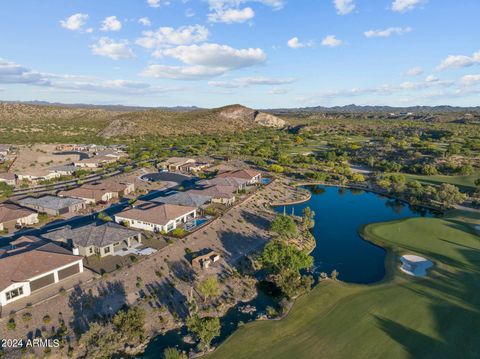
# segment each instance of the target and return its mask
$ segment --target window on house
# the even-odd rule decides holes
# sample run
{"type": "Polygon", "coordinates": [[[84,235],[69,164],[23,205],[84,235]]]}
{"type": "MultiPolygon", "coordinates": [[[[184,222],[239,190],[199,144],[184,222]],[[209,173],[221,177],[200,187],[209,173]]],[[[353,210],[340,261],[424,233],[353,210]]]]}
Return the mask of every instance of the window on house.
{"type": "Polygon", "coordinates": [[[23,294],[23,287],[19,287],[21,288],[18,288],[6,293],[6,298],[7,300],[11,300],[23,294]]]}
{"type": "Polygon", "coordinates": [[[104,249],[104,253],[109,253],[110,251],[110,247],[105,247],[104,249]]]}
{"type": "Polygon", "coordinates": [[[89,254],[93,254],[93,247],[90,247],[89,250],[89,254]]]}

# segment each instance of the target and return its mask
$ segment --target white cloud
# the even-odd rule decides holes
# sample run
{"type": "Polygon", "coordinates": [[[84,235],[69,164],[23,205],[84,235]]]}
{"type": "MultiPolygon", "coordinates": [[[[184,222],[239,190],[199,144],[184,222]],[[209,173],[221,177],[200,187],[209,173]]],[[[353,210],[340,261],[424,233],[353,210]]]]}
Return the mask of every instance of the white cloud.
{"type": "Polygon", "coordinates": [[[333,0],[333,2],[337,11],[337,14],[341,15],[345,15],[350,13],[354,10],[356,5],[355,4],[354,0],[333,0]]]}
{"type": "Polygon", "coordinates": [[[236,49],[226,45],[213,44],[192,45],[188,46],[181,46],[174,48],[165,50],[164,55],[175,58],[188,65],[196,65],[212,67],[218,67],[230,69],[235,69],[252,66],[263,62],[266,60],[266,56],[262,49],[258,48],[236,49]]]}
{"type": "Polygon", "coordinates": [[[480,84],[480,74],[477,74],[473,75],[466,75],[461,78],[461,84],[465,86],[470,86],[480,84]]]}
{"type": "Polygon", "coordinates": [[[156,8],[160,7],[160,0],[147,0],[147,4],[151,7],[156,8]]]}
{"type": "Polygon", "coordinates": [[[337,39],[335,35],[327,35],[322,41],[322,46],[335,47],[339,46],[344,42],[341,40],[337,39]]]}
{"type": "Polygon", "coordinates": [[[244,4],[251,3],[260,3],[270,7],[275,10],[280,10],[285,4],[285,0],[207,0],[211,12],[207,15],[209,22],[218,22],[231,24],[232,23],[242,23],[254,18],[255,14],[254,10],[250,7],[240,7],[244,4]]]}
{"type": "Polygon", "coordinates": [[[391,9],[396,12],[403,12],[411,10],[425,2],[424,0],[394,0],[391,6],[391,9]]]}
{"type": "Polygon", "coordinates": [[[369,30],[364,32],[365,37],[369,38],[378,37],[385,37],[383,38],[389,37],[394,34],[399,35],[403,35],[412,31],[411,27],[400,28],[402,27],[391,27],[386,29],[380,30],[382,29],[374,30],[369,30]]]}
{"type": "Polygon", "coordinates": [[[432,75],[428,75],[425,79],[425,82],[429,83],[434,82],[440,81],[439,80],[436,76],[432,75]]]}
{"type": "Polygon", "coordinates": [[[118,20],[116,16],[110,16],[108,17],[107,17],[103,20],[101,28],[101,31],[117,31],[121,30],[122,26],[121,22],[118,20]]]}
{"type": "Polygon", "coordinates": [[[279,10],[283,8],[286,2],[285,0],[207,0],[209,4],[210,9],[238,8],[241,4],[252,3],[260,3],[264,5],[268,6],[275,10],[279,10]]]}
{"type": "Polygon", "coordinates": [[[242,9],[233,9],[219,10],[212,13],[208,14],[208,18],[209,22],[217,22],[230,24],[231,23],[242,23],[252,19],[256,15],[252,8],[247,7],[242,9]]]}
{"type": "Polygon", "coordinates": [[[480,64],[480,50],[471,56],[459,55],[450,55],[441,62],[437,67],[438,70],[443,70],[451,68],[457,68],[468,67],[476,64],[480,64]]]}
{"type": "Polygon", "coordinates": [[[106,37],[101,37],[97,43],[91,46],[92,53],[96,55],[108,57],[114,60],[133,58],[135,55],[128,45],[128,41],[122,41],[116,42],[113,40],[106,37]]]}
{"type": "Polygon", "coordinates": [[[7,84],[20,84],[40,86],[63,90],[95,92],[118,93],[125,94],[138,95],[167,92],[178,90],[177,88],[164,88],[141,82],[118,79],[114,80],[104,80],[93,77],[84,76],[43,73],[32,70],[10,61],[0,59],[0,83],[7,84]]]}
{"type": "Polygon", "coordinates": [[[185,12],[185,16],[188,17],[194,17],[196,15],[194,10],[192,9],[187,9],[185,12]]]}
{"type": "Polygon", "coordinates": [[[80,31],[85,24],[89,17],[88,14],[78,13],[77,13],[65,19],[60,21],[61,26],[69,30],[76,31],[80,31]]]}
{"type": "Polygon", "coordinates": [[[142,37],[136,40],[136,44],[148,49],[160,48],[170,46],[186,45],[206,41],[209,36],[209,32],[207,28],[201,25],[194,25],[190,26],[186,26],[177,28],[167,27],[162,27],[155,31],[146,31],[142,32],[142,37]]]}
{"type": "Polygon", "coordinates": [[[43,74],[29,69],[10,61],[0,58],[0,83],[7,84],[23,84],[46,85],[50,85],[50,79],[47,74],[43,74]]]}
{"type": "Polygon", "coordinates": [[[406,71],[406,75],[411,76],[416,76],[422,74],[424,72],[422,68],[417,66],[418,67],[415,67],[411,68],[406,71]]]}
{"type": "Polygon", "coordinates": [[[223,74],[225,70],[221,68],[211,68],[204,66],[170,66],[158,64],[150,65],[139,74],[145,77],[162,78],[180,80],[199,80],[208,78],[216,76],[223,74]]]}
{"type": "Polygon", "coordinates": [[[263,63],[266,59],[266,54],[260,48],[237,49],[224,45],[206,43],[201,45],[180,46],[163,50],[161,55],[174,58],[188,66],[169,66],[158,64],[148,66],[141,74],[147,76],[162,78],[183,79],[194,80],[217,76],[225,73],[229,71],[257,65],[263,63]]]}
{"type": "Polygon", "coordinates": [[[306,47],[313,47],[313,42],[310,41],[306,43],[301,42],[298,37],[294,37],[290,39],[287,42],[288,47],[295,49],[306,47]]]}
{"type": "Polygon", "coordinates": [[[278,85],[276,86],[290,84],[297,80],[294,78],[280,78],[257,76],[259,77],[247,77],[237,78],[230,81],[211,81],[207,84],[214,87],[229,88],[234,88],[247,87],[255,85],[259,85],[263,86],[267,85],[271,86],[272,85],[278,85]]]}
{"type": "Polygon", "coordinates": [[[151,26],[151,22],[149,18],[147,17],[143,17],[138,20],[138,23],[142,24],[144,26],[151,26]]]}
{"type": "Polygon", "coordinates": [[[269,94],[278,95],[285,94],[291,91],[291,89],[289,88],[273,88],[269,90],[269,94]]]}

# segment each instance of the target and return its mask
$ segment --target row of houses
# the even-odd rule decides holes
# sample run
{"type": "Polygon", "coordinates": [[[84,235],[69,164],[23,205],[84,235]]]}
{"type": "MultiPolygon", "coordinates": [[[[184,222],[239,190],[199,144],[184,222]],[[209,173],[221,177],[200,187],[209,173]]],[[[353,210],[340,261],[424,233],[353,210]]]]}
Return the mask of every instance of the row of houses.
{"type": "MultiPolygon", "coordinates": [[[[228,198],[235,200],[235,192],[261,182],[261,173],[249,170],[222,171],[216,178],[200,182],[197,189],[181,192],[152,201],[138,201],[134,206],[114,215],[115,222],[93,223],[75,228],[69,225],[49,230],[38,237],[22,236],[0,250],[0,305],[4,306],[16,300],[26,297],[39,290],[72,277],[84,271],[82,258],[93,256],[105,257],[142,246],[142,235],[139,230],[158,232],[169,232],[197,217],[199,209],[205,205],[217,201],[222,203],[228,198]]],[[[98,184],[79,187],[82,191],[64,191],[63,196],[46,196],[38,198],[28,197],[19,201],[19,205],[13,204],[0,204],[0,222],[8,225],[28,225],[38,222],[38,212],[53,214],[61,214],[67,211],[77,211],[88,203],[95,203],[130,193],[135,188],[130,184],[118,182],[105,181],[98,184]],[[12,213],[23,215],[22,219],[16,218],[12,213]]],[[[219,259],[219,255],[213,252],[191,262],[203,269],[219,259]]]]}
{"type": "Polygon", "coordinates": [[[135,191],[135,185],[132,183],[110,179],[98,183],[88,184],[66,191],[61,191],[56,195],[46,195],[38,197],[29,196],[18,200],[14,203],[4,203],[0,204],[0,231],[11,231],[22,227],[34,225],[39,223],[38,214],[42,213],[53,216],[59,216],[71,213],[76,213],[86,209],[88,205],[94,205],[100,203],[104,203],[127,196],[135,191]]]}
{"type": "Polygon", "coordinates": [[[81,169],[92,170],[97,170],[108,165],[113,164],[128,156],[125,152],[117,149],[110,149],[106,149],[101,151],[97,151],[90,157],[78,160],[63,165],[48,167],[50,168],[36,168],[26,169],[21,172],[16,173],[10,172],[6,172],[0,173],[0,182],[6,183],[8,185],[15,186],[20,182],[26,181],[32,183],[38,183],[42,181],[48,181],[57,179],[63,176],[72,176],[77,171],[81,169]]]}
{"type": "Polygon", "coordinates": [[[137,202],[134,207],[115,215],[115,221],[129,227],[148,231],[168,233],[196,218],[199,210],[209,203],[219,203],[227,205],[233,204],[239,190],[245,189],[249,186],[257,184],[261,181],[261,173],[257,171],[247,170],[233,170],[235,171],[224,172],[212,179],[198,182],[199,188],[177,193],[146,202],[144,201],[137,202]]]}
{"type": "Polygon", "coordinates": [[[110,150],[121,151],[125,150],[126,146],[124,145],[107,145],[85,144],[60,144],[56,146],[56,150],[60,152],[80,152],[91,153],[96,154],[100,152],[110,150]]]}

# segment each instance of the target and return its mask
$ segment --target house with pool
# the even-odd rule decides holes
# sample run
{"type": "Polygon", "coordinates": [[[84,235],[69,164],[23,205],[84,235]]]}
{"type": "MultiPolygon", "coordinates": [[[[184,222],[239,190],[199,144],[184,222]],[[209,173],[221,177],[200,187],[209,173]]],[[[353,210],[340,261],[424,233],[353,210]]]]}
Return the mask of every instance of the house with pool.
{"type": "Polygon", "coordinates": [[[130,209],[121,212],[115,215],[115,222],[122,224],[128,227],[154,232],[163,232],[167,233],[183,225],[197,217],[197,208],[195,207],[170,204],[162,204],[150,202],[143,202],[130,209]]]}
{"type": "Polygon", "coordinates": [[[249,169],[239,169],[241,170],[228,171],[222,172],[217,175],[217,178],[226,178],[245,180],[247,185],[253,185],[261,183],[262,176],[261,172],[249,169]]]}

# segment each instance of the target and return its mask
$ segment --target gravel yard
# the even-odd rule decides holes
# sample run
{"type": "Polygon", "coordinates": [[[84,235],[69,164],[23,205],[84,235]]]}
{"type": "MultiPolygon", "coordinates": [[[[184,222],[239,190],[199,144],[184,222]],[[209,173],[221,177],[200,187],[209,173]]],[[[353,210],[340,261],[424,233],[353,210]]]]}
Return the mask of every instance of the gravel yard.
{"type": "Polygon", "coordinates": [[[112,315],[125,304],[141,303],[147,309],[147,327],[151,335],[179,326],[187,311],[186,300],[192,292],[192,283],[212,275],[218,276],[223,293],[214,305],[216,314],[221,314],[238,301],[251,299],[256,293],[254,278],[237,276],[234,266],[251,253],[260,250],[269,239],[268,228],[274,214],[267,206],[272,200],[276,202],[292,198],[294,190],[278,179],[270,185],[260,189],[254,194],[196,232],[167,246],[161,245],[159,251],[147,257],[140,257],[110,274],[96,276],[94,280],[77,285],[72,290],[30,308],[23,309],[13,316],[17,325],[14,330],[6,330],[6,324],[10,316],[4,315],[0,322],[0,338],[22,338],[41,335],[46,337],[64,321],[72,334],[71,340],[75,340],[74,334],[86,328],[88,320],[104,315],[112,315]],[[187,254],[201,250],[208,247],[220,254],[221,259],[207,270],[195,271],[187,260],[187,254]],[[25,312],[35,313],[35,317],[25,323],[21,318],[25,312]],[[43,320],[46,315],[51,319],[46,326],[43,320]]]}

